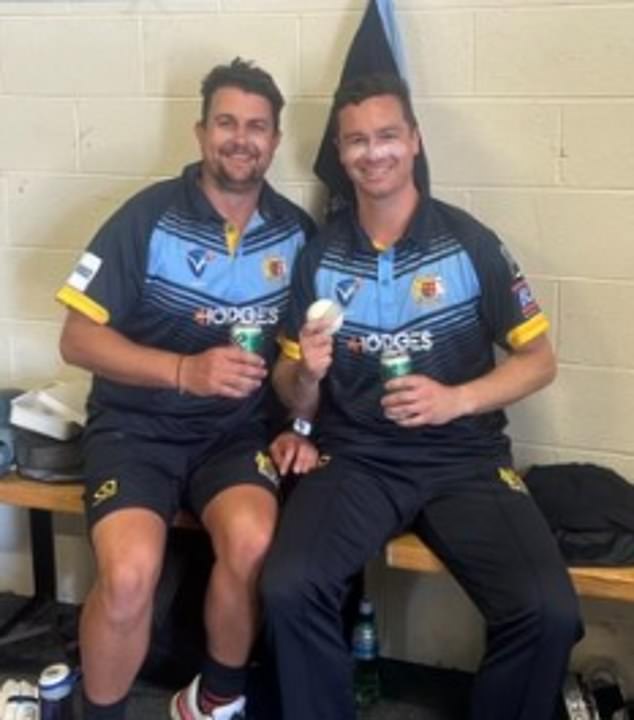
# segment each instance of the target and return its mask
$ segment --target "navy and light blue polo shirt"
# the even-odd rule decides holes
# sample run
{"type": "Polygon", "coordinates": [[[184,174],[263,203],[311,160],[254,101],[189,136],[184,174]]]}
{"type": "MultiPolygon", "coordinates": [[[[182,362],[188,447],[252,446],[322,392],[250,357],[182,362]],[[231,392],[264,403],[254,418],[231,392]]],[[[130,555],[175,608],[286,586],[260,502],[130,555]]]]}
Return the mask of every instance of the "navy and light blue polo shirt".
{"type": "Polygon", "coordinates": [[[477,378],[494,368],[494,345],[512,351],[548,330],[548,323],[515,261],[494,233],[463,211],[430,198],[422,201],[405,235],[390,250],[378,251],[350,212],[341,214],[304,248],[296,264],[282,347],[288,358],[300,359],[298,337],[308,307],[315,299],[328,298],[340,304],[345,311],[342,329],[336,334],[333,363],[322,385],[322,404],[319,417],[319,431],[325,450],[392,458],[438,466],[489,458],[493,460],[509,456],[509,441],[504,434],[505,414],[499,411],[459,418],[446,425],[404,429],[386,418],[379,402],[384,392],[380,374],[380,355],[384,350],[399,349],[409,352],[415,372],[452,386],[477,378]]]}
{"type": "MultiPolygon", "coordinates": [[[[297,254],[314,225],[305,212],[264,184],[258,208],[237,243],[237,232],[216,211],[198,186],[200,164],[185,167],[182,177],[158,183],[140,192],[115,213],[96,235],[57,296],[60,301],[98,323],[112,327],[135,343],[184,354],[192,354],[229,343],[231,327],[237,323],[256,324],[264,330],[266,359],[273,360],[278,325],[287,308],[291,270],[297,254]]],[[[95,376],[89,404],[91,423],[118,421],[117,413],[125,413],[125,423],[134,423],[137,414],[139,431],[155,432],[154,421],[168,434],[183,433],[184,437],[207,436],[211,429],[230,430],[259,408],[262,392],[243,400],[185,397],[170,389],[132,387],[95,376]]]]}

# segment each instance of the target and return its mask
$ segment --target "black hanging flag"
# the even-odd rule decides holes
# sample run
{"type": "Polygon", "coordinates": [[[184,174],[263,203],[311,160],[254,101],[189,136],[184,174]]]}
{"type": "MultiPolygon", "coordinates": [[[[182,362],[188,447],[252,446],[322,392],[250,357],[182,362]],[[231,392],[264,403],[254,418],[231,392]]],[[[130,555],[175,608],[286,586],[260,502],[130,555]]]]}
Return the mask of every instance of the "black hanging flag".
{"type": "MultiPolygon", "coordinates": [[[[405,76],[400,38],[396,24],[392,0],[369,0],[364,16],[352,42],[344,63],[340,79],[340,85],[360,76],[377,73],[405,76]]],[[[331,111],[323,138],[313,168],[316,175],[328,187],[329,197],[327,215],[330,216],[354,201],[354,191],[352,185],[339,161],[337,150],[333,141],[333,116],[331,111]]],[[[414,171],[417,186],[424,194],[428,194],[429,186],[427,162],[421,145],[421,151],[416,159],[414,171]]]]}

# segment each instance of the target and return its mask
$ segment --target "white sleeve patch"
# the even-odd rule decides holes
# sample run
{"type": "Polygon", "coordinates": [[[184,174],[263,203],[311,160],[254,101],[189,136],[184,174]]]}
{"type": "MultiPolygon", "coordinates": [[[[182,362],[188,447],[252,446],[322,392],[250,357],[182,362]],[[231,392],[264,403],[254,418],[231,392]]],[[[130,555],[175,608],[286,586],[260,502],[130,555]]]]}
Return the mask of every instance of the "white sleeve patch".
{"type": "Polygon", "coordinates": [[[81,292],[85,291],[90,283],[97,273],[102,263],[102,259],[90,252],[85,252],[82,256],[67,281],[67,285],[81,292]]]}

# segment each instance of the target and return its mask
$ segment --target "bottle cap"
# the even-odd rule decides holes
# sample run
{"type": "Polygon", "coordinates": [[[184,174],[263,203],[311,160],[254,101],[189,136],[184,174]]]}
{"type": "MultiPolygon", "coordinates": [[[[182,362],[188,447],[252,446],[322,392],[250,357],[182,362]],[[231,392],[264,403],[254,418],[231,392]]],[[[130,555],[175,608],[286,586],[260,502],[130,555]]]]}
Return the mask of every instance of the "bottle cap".
{"type": "Polygon", "coordinates": [[[38,682],[39,693],[42,698],[49,700],[58,700],[67,696],[72,690],[74,679],[69,666],[64,663],[58,663],[49,666],[44,669],[40,675],[38,682]]]}

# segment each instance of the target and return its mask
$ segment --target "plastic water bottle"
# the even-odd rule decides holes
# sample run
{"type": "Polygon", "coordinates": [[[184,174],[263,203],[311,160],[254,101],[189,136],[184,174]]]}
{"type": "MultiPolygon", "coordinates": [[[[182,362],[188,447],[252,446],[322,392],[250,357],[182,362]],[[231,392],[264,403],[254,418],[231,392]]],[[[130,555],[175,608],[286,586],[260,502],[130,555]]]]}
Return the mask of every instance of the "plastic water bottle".
{"type": "Polygon", "coordinates": [[[42,671],[38,682],[40,713],[40,720],[73,720],[73,706],[72,695],[76,677],[67,664],[59,663],[47,667],[42,671]]]}
{"type": "Polygon", "coordinates": [[[381,690],[378,662],[379,651],[378,636],[375,620],[374,608],[370,600],[363,598],[360,603],[358,617],[353,629],[352,642],[352,649],[354,660],[354,685],[355,701],[358,707],[366,707],[374,703],[380,698],[381,690]]]}

